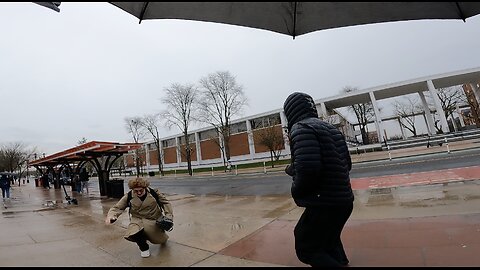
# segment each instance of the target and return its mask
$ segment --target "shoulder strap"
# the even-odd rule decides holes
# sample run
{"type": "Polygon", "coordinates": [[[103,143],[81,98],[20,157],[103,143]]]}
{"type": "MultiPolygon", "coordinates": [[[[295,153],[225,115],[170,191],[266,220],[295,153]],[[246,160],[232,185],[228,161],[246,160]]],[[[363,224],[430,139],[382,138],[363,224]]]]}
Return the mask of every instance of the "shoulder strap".
{"type": "MultiPolygon", "coordinates": [[[[156,191],[150,188],[146,188],[155,199],[157,203],[161,208],[162,204],[161,202],[156,191]]],[[[132,196],[132,191],[130,190],[127,194],[127,206],[130,207],[131,205],[130,200],[131,202],[132,196]]]]}
{"type": "Polygon", "coordinates": [[[131,207],[130,202],[132,198],[132,191],[130,190],[127,194],[127,206],[130,207],[130,205],[131,207]]]}
{"type": "Polygon", "coordinates": [[[156,191],[150,188],[147,188],[151,194],[155,199],[157,203],[160,206],[158,207],[162,207],[162,203],[161,203],[158,195],[156,191]]]}

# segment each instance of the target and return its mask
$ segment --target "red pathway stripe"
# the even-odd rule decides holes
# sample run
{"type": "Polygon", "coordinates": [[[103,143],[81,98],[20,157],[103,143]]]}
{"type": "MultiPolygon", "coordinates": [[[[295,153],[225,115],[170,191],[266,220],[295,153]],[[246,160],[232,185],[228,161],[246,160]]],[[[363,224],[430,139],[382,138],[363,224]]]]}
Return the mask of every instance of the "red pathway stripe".
{"type": "Polygon", "coordinates": [[[424,184],[431,184],[458,181],[480,179],[480,166],[467,167],[450,169],[425,172],[383,176],[370,177],[356,178],[352,178],[351,181],[352,189],[357,190],[373,188],[377,188],[401,186],[406,186],[424,184]]]}

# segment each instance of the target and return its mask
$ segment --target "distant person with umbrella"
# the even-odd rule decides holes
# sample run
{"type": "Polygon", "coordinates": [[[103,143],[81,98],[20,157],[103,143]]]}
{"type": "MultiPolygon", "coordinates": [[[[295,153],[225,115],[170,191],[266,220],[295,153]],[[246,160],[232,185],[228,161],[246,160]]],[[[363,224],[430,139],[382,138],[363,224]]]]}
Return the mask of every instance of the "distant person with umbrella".
{"type": "Polygon", "coordinates": [[[351,187],[349,174],[352,165],[350,156],[344,135],[332,125],[319,119],[313,98],[305,93],[295,92],[287,97],[283,107],[287,120],[291,154],[291,163],[286,167],[285,172],[292,177],[291,194],[296,204],[305,209],[294,229],[295,245],[296,254],[299,260],[314,267],[337,267],[349,265],[349,261],[345,253],[341,239],[341,233],[345,224],[353,211],[354,194],[351,187]]]}

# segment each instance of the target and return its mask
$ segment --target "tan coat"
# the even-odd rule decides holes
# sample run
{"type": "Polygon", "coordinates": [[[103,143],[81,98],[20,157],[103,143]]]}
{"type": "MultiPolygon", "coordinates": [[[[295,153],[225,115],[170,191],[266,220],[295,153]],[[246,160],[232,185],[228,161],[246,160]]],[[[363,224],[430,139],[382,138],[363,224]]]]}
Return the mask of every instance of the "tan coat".
{"type": "MultiPolygon", "coordinates": [[[[143,202],[138,197],[135,193],[132,193],[130,215],[130,222],[124,237],[130,241],[129,237],[137,233],[143,228],[148,241],[152,243],[157,244],[161,244],[166,242],[169,236],[160,227],[155,224],[156,220],[163,215],[172,219],[173,221],[173,210],[171,205],[165,196],[157,189],[156,189],[159,199],[162,205],[161,209],[152,195],[147,189],[147,196],[143,202]]],[[[118,218],[124,211],[128,207],[127,202],[127,193],[108,211],[107,218],[118,218]]]]}

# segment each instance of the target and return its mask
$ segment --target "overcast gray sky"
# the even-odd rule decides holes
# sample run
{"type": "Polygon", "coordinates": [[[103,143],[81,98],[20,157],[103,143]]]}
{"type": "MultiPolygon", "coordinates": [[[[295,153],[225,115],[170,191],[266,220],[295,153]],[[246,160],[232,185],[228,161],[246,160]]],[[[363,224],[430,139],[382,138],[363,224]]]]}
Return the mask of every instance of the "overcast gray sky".
{"type": "MultiPolygon", "coordinates": [[[[0,143],[21,142],[48,155],[75,146],[82,137],[92,140],[124,142],[133,141],[124,126],[124,118],[154,113],[164,109],[160,100],[163,96],[163,88],[175,83],[197,83],[200,78],[217,71],[229,71],[244,88],[250,104],[238,118],[281,108],[286,97],[295,90],[305,92],[317,99],[338,95],[343,87],[351,86],[363,89],[441,73],[451,72],[480,66],[480,16],[475,16],[464,21],[456,20],[430,20],[395,22],[339,28],[314,32],[294,38],[269,31],[236,26],[193,21],[169,20],[146,20],[139,24],[137,18],[108,3],[80,3],[62,2],[59,13],[31,2],[17,3],[0,3],[0,143]]],[[[178,130],[163,129],[161,136],[177,134],[178,130]]]]}

